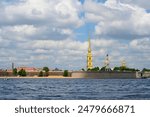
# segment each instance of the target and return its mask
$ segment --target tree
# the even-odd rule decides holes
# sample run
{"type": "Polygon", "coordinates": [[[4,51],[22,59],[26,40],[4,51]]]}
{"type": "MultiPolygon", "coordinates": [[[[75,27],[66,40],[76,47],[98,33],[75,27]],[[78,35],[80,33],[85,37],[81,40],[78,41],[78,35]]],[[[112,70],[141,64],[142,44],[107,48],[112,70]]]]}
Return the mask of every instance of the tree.
{"type": "Polygon", "coordinates": [[[16,76],[18,75],[17,70],[15,67],[13,70],[13,75],[16,76]]]}
{"type": "Polygon", "coordinates": [[[101,69],[99,67],[95,67],[95,68],[90,69],[90,71],[99,71],[101,69]]]}
{"type": "Polygon", "coordinates": [[[88,67],[87,71],[91,71],[90,67],[89,69],[88,67]]]}
{"type": "Polygon", "coordinates": [[[99,67],[95,67],[91,69],[87,69],[87,71],[99,71],[101,69],[99,67]]]}
{"type": "Polygon", "coordinates": [[[129,69],[124,66],[121,66],[120,69],[120,71],[124,71],[129,69]]]}
{"type": "Polygon", "coordinates": [[[116,67],[112,70],[117,71],[124,71],[131,72],[140,71],[138,69],[125,67],[121,66],[122,67],[116,67]]]}
{"type": "Polygon", "coordinates": [[[103,67],[99,70],[102,71],[106,71],[106,67],[103,67]]]}
{"type": "Polygon", "coordinates": [[[39,77],[43,77],[43,71],[40,71],[39,76],[39,77]]]}
{"type": "Polygon", "coordinates": [[[66,77],[70,76],[69,75],[68,70],[64,70],[63,76],[66,77]]]}
{"type": "Polygon", "coordinates": [[[49,68],[47,67],[43,67],[43,69],[45,72],[49,72],[49,68]]]}
{"type": "Polygon", "coordinates": [[[48,76],[49,75],[48,71],[49,73],[49,68],[47,67],[43,67],[43,69],[45,72],[45,74],[43,75],[48,76]]]}
{"type": "Polygon", "coordinates": [[[80,70],[85,71],[85,69],[83,68],[80,70]]]}
{"type": "Polygon", "coordinates": [[[114,67],[114,69],[112,70],[116,71],[120,71],[120,67],[114,67]]]}
{"type": "Polygon", "coordinates": [[[149,72],[150,70],[150,69],[147,69],[145,68],[141,71],[145,72],[145,71],[149,72]]]}
{"type": "Polygon", "coordinates": [[[26,76],[27,74],[25,70],[23,69],[21,69],[18,73],[18,75],[22,76],[26,76]]]}

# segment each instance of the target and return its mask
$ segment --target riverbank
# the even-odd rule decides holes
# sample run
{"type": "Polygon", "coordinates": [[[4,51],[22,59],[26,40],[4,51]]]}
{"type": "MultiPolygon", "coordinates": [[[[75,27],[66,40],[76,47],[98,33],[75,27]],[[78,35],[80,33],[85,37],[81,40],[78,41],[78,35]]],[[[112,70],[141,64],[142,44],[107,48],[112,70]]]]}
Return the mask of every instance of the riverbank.
{"type": "Polygon", "coordinates": [[[15,79],[27,78],[25,79],[35,78],[36,79],[45,78],[58,79],[70,78],[74,78],[72,77],[57,76],[53,76],[43,77],[34,76],[30,76],[22,77],[18,76],[14,77],[16,76],[12,76],[6,77],[8,76],[2,76],[4,77],[0,77],[2,79],[12,79],[10,78],[15,79]]]}
{"type": "Polygon", "coordinates": [[[108,71],[110,72],[106,71],[97,72],[91,71],[73,71],[75,72],[71,72],[68,77],[64,77],[63,75],[53,74],[52,76],[52,72],[48,77],[43,76],[45,77],[40,77],[37,75],[28,75],[24,77],[20,76],[14,76],[10,75],[6,76],[0,76],[0,78],[8,78],[6,79],[13,78],[36,78],[34,79],[41,78],[49,78],[56,79],[71,78],[69,79],[74,78],[91,78],[106,79],[133,79],[144,78],[148,78],[150,75],[150,73],[145,74],[140,72],[135,72],[121,71],[123,72],[117,71],[108,71]]]}

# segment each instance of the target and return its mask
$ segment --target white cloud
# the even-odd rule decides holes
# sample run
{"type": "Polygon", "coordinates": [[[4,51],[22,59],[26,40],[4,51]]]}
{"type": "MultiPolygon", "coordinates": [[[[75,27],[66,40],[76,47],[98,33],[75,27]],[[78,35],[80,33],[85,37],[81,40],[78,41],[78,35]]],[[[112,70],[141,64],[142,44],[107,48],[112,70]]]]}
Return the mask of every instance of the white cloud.
{"type": "Polygon", "coordinates": [[[1,19],[0,21],[2,24],[9,23],[16,24],[14,23],[27,24],[34,24],[38,25],[41,24],[46,23],[57,26],[62,26],[76,24],[75,26],[80,26],[82,23],[78,16],[78,12],[80,12],[80,8],[81,6],[80,2],[72,0],[57,0],[53,1],[49,0],[24,0],[23,2],[19,2],[16,4],[11,4],[3,8],[2,6],[1,10],[3,11],[0,15],[6,20],[1,19]]]}
{"type": "Polygon", "coordinates": [[[33,25],[17,25],[13,26],[7,26],[1,27],[0,35],[1,35],[3,39],[8,40],[14,41],[13,40],[15,41],[18,40],[19,41],[20,40],[21,41],[25,39],[25,38],[29,38],[31,36],[36,34],[37,30],[33,25]]]}
{"type": "MultiPolygon", "coordinates": [[[[104,3],[100,3],[96,2],[98,0],[85,0],[85,3],[83,5],[77,0],[18,0],[15,2],[7,2],[4,0],[0,4],[0,43],[0,64],[2,67],[11,66],[11,62],[15,62],[18,66],[22,65],[40,67],[42,67],[46,65],[52,68],[57,67],[67,69],[78,69],[86,67],[87,41],[75,39],[75,29],[80,29],[80,26],[87,23],[91,23],[95,24],[95,34],[91,40],[92,46],[93,58],[94,66],[102,66],[106,55],[108,53],[110,57],[111,63],[111,67],[118,66],[120,65],[120,60],[125,59],[130,67],[136,67],[140,68],[148,66],[150,60],[148,56],[150,48],[149,49],[150,26],[149,20],[150,18],[150,14],[146,12],[146,8],[145,3],[142,4],[137,0],[138,2],[126,0],[124,1],[116,2],[116,0],[108,0],[104,3]]],[[[85,29],[81,29],[81,33],[83,33],[85,29]]]]}
{"type": "Polygon", "coordinates": [[[149,22],[150,16],[149,12],[148,14],[145,9],[137,6],[118,2],[115,1],[117,0],[107,0],[104,4],[102,3],[95,3],[91,0],[89,0],[84,4],[84,8],[86,12],[85,17],[87,21],[97,23],[97,24],[95,27],[95,33],[102,36],[117,39],[131,39],[135,38],[144,37],[150,36],[150,24],[149,22]]]}
{"type": "Polygon", "coordinates": [[[79,16],[79,15],[81,11],[81,4],[79,1],[69,0],[57,0],[53,1],[49,0],[22,0],[24,1],[19,1],[13,4],[5,4],[7,5],[2,4],[3,2],[0,3],[2,7],[0,7],[0,18],[0,26],[1,34],[2,38],[6,38],[6,39],[11,37],[15,40],[28,39],[53,39],[65,39],[73,36],[73,30],[77,28],[83,24],[82,18],[81,20],[79,16]],[[6,34],[8,33],[12,36],[10,36],[6,34]]]}
{"type": "Polygon", "coordinates": [[[145,38],[143,39],[136,39],[131,41],[130,44],[131,47],[136,50],[141,51],[147,52],[147,50],[150,54],[150,38],[145,38]]]}
{"type": "Polygon", "coordinates": [[[148,9],[150,9],[150,4],[149,0],[120,0],[120,2],[129,4],[136,5],[143,8],[148,9]]]}

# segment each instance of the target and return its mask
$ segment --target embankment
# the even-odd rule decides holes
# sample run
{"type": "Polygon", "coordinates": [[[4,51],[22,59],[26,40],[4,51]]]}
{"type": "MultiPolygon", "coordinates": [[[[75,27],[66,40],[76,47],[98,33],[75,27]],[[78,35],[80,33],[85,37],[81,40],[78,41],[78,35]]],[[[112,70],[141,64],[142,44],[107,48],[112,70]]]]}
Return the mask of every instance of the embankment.
{"type": "Polygon", "coordinates": [[[72,72],[72,77],[79,78],[93,78],[108,79],[131,79],[140,78],[140,76],[138,76],[137,72],[121,72],[111,71],[107,72],[103,71],[98,72],[86,71],[75,71],[77,72],[72,72]]]}

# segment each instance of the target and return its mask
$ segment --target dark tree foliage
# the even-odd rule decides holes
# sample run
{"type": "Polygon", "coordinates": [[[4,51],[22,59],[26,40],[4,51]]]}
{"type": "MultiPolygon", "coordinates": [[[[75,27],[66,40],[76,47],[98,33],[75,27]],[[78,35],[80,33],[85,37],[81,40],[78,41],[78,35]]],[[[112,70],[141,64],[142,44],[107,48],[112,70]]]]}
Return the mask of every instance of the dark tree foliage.
{"type": "Polygon", "coordinates": [[[99,67],[95,67],[91,69],[86,70],[89,71],[100,71],[100,68],[99,67]]]}
{"type": "Polygon", "coordinates": [[[69,75],[68,70],[64,70],[63,76],[66,77],[70,76],[69,75]]]}
{"type": "Polygon", "coordinates": [[[83,68],[80,70],[85,71],[85,69],[83,68]]]}
{"type": "Polygon", "coordinates": [[[18,75],[17,70],[15,67],[13,70],[13,75],[16,76],[18,75]]]}
{"type": "Polygon", "coordinates": [[[21,69],[18,73],[19,76],[26,76],[27,74],[25,70],[23,69],[21,69]]]}
{"type": "Polygon", "coordinates": [[[141,71],[146,72],[144,71],[149,72],[150,72],[150,69],[145,68],[141,71]]]}
{"type": "Polygon", "coordinates": [[[49,68],[47,67],[43,67],[43,69],[45,72],[49,72],[49,68]]]}
{"type": "Polygon", "coordinates": [[[114,67],[114,69],[112,70],[116,71],[120,71],[120,67],[114,67]]]}
{"type": "Polygon", "coordinates": [[[103,67],[99,70],[102,71],[106,71],[106,67],[103,67]]]}
{"type": "Polygon", "coordinates": [[[140,71],[140,70],[134,68],[130,68],[121,66],[122,67],[116,67],[112,70],[117,71],[127,71],[131,72],[140,71]]]}
{"type": "Polygon", "coordinates": [[[43,67],[44,72],[45,70],[44,76],[48,76],[49,74],[49,68],[47,67],[43,67]]]}
{"type": "Polygon", "coordinates": [[[94,67],[96,68],[91,69],[91,71],[99,71],[101,69],[98,67],[94,67]]]}
{"type": "Polygon", "coordinates": [[[43,75],[43,71],[40,71],[38,76],[41,77],[43,77],[44,73],[43,75]]]}

